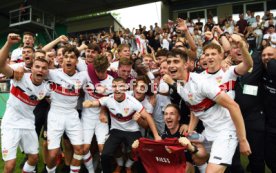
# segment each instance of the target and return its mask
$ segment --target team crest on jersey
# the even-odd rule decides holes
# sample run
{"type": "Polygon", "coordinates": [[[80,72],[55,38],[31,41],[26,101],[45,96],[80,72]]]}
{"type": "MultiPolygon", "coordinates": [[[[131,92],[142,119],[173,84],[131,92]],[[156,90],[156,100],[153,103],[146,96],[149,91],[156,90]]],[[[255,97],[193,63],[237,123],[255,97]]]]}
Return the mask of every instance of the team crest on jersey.
{"type": "Polygon", "coordinates": [[[39,92],[38,96],[38,100],[42,100],[45,96],[45,93],[41,91],[42,92],[39,92]]]}
{"type": "Polygon", "coordinates": [[[3,158],[6,158],[8,155],[9,151],[7,149],[3,149],[2,152],[3,158]]]}
{"type": "Polygon", "coordinates": [[[129,108],[124,108],[124,113],[127,114],[128,114],[129,110],[129,108]]]}
{"type": "Polygon", "coordinates": [[[81,87],[81,81],[80,80],[76,80],[75,85],[75,89],[80,89],[81,87]]]}
{"type": "Polygon", "coordinates": [[[191,102],[193,100],[193,96],[190,92],[188,95],[188,98],[191,102]]]}
{"type": "Polygon", "coordinates": [[[216,80],[218,84],[221,84],[222,80],[222,76],[218,76],[220,77],[216,77],[216,80]]]}

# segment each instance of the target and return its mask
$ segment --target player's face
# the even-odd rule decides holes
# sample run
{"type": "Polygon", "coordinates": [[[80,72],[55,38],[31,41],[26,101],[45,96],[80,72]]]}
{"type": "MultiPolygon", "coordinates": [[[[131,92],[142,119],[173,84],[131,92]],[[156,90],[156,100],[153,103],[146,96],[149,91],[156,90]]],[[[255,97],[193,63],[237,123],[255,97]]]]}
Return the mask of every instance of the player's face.
{"type": "Polygon", "coordinates": [[[56,58],[59,65],[62,65],[63,61],[63,52],[62,54],[63,48],[59,48],[61,49],[58,49],[56,58]]]}
{"type": "Polygon", "coordinates": [[[118,69],[118,73],[119,77],[120,77],[126,80],[130,75],[132,66],[130,65],[121,65],[118,69]]]}
{"type": "Polygon", "coordinates": [[[33,46],[34,44],[34,40],[33,36],[27,34],[23,36],[23,42],[24,46],[33,46]]]}
{"type": "Polygon", "coordinates": [[[48,73],[48,63],[37,60],[35,60],[31,70],[32,70],[32,80],[34,84],[39,85],[42,83],[42,82],[46,77],[48,73]]]}
{"type": "Polygon", "coordinates": [[[173,78],[171,79],[178,80],[183,80],[184,78],[185,73],[187,73],[187,70],[188,66],[187,62],[184,62],[184,60],[182,58],[177,55],[176,57],[169,56],[167,59],[168,69],[169,72],[171,77],[173,78]]]}
{"type": "Polygon", "coordinates": [[[30,68],[33,62],[33,59],[34,53],[32,49],[28,48],[24,48],[22,51],[22,57],[26,65],[26,66],[30,66],[30,68]]]}
{"type": "Polygon", "coordinates": [[[65,52],[63,60],[63,67],[64,71],[66,74],[70,73],[70,74],[76,70],[76,66],[77,62],[78,62],[77,57],[74,52],[65,52]]]}
{"type": "Polygon", "coordinates": [[[206,49],[205,52],[205,58],[207,62],[208,69],[212,69],[219,70],[219,69],[221,66],[221,64],[222,58],[217,50],[218,49],[206,49]]]}
{"type": "Polygon", "coordinates": [[[204,54],[202,54],[199,61],[199,65],[200,65],[202,69],[207,69],[208,68],[207,63],[207,59],[206,59],[204,54]]]}
{"type": "Polygon", "coordinates": [[[180,118],[180,116],[175,108],[170,106],[171,107],[167,107],[164,112],[164,121],[169,130],[178,127],[179,122],[180,118]]]}
{"type": "Polygon", "coordinates": [[[138,100],[143,100],[148,89],[148,88],[147,84],[143,81],[139,80],[141,81],[137,81],[137,83],[135,87],[134,88],[134,97],[138,100]]]}
{"type": "Polygon", "coordinates": [[[262,60],[264,64],[267,64],[269,60],[270,61],[272,59],[276,59],[276,48],[268,47],[264,49],[262,53],[262,60]]]}
{"type": "Polygon", "coordinates": [[[122,81],[115,81],[112,83],[113,93],[114,91],[114,96],[115,100],[119,101],[122,100],[123,100],[124,94],[126,91],[126,83],[122,81]]]}
{"type": "Polygon", "coordinates": [[[95,72],[97,76],[100,80],[102,80],[106,79],[107,75],[107,71],[103,72],[97,72],[95,69],[95,72]]]}
{"type": "Polygon", "coordinates": [[[233,61],[236,61],[241,62],[243,58],[242,52],[238,45],[239,44],[233,43],[231,43],[231,45],[230,54],[233,59],[233,61]]]}
{"type": "Polygon", "coordinates": [[[86,49],[85,54],[86,58],[86,62],[89,63],[93,63],[93,59],[98,55],[98,52],[92,49],[86,49]]]}
{"type": "Polygon", "coordinates": [[[120,53],[119,51],[119,57],[128,58],[130,58],[130,49],[128,47],[124,47],[120,53]]]}
{"type": "Polygon", "coordinates": [[[168,74],[168,65],[166,61],[165,61],[161,63],[160,66],[160,75],[163,76],[166,74],[168,74]]]}
{"type": "Polygon", "coordinates": [[[151,68],[151,67],[153,63],[153,59],[150,57],[145,56],[143,59],[143,63],[147,65],[151,68]]]}

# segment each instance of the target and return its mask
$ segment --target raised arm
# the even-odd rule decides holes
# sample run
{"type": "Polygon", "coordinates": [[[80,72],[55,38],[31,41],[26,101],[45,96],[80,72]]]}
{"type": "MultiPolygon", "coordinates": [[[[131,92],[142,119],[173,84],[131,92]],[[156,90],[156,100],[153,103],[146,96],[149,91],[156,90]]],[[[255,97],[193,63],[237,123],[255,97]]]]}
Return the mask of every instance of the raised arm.
{"type": "Polygon", "coordinates": [[[42,50],[46,51],[46,52],[50,50],[56,45],[61,42],[68,42],[68,38],[64,35],[62,35],[60,36],[54,40],[43,47],[42,50]]]}
{"type": "Polygon", "coordinates": [[[241,49],[242,53],[243,60],[242,61],[235,69],[236,71],[239,75],[243,75],[247,73],[249,70],[249,69],[253,67],[253,61],[250,54],[249,54],[247,45],[246,44],[239,35],[235,34],[231,35],[232,41],[236,42],[240,49],[241,49]]]}
{"type": "Polygon", "coordinates": [[[9,51],[12,45],[18,43],[21,39],[19,35],[12,33],[10,33],[7,38],[7,40],[6,42],[0,51],[0,73],[2,73],[7,77],[12,77],[13,75],[13,70],[7,63],[7,59],[9,55],[9,51]]]}
{"type": "Polygon", "coordinates": [[[177,29],[183,31],[188,42],[192,51],[196,51],[196,45],[194,41],[194,40],[189,32],[189,31],[186,24],[185,20],[184,20],[180,18],[178,18],[177,21],[177,29]]]}

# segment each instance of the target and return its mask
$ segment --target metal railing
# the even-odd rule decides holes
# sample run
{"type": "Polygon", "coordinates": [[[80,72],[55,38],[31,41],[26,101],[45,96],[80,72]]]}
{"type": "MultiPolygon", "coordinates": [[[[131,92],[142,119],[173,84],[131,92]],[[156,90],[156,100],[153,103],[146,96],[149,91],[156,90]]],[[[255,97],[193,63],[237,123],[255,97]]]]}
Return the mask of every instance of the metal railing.
{"type": "Polygon", "coordinates": [[[35,8],[31,6],[25,6],[27,7],[22,7],[18,9],[12,10],[9,12],[10,18],[10,27],[16,26],[29,23],[33,23],[50,29],[54,29],[55,27],[55,16],[51,14],[41,10],[35,8]]]}

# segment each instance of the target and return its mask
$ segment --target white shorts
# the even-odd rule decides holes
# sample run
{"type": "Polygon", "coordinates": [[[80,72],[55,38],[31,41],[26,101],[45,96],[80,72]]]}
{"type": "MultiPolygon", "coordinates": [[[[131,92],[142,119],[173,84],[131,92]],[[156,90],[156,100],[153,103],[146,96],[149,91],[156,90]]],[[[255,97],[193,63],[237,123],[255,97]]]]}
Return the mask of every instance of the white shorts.
{"type": "Polygon", "coordinates": [[[33,129],[16,129],[8,128],[4,128],[2,129],[1,130],[1,139],[2,157],[4,161],[6,161],[11,160],[16,158],[16,156],[17,148],[20,146],[26,154],[38,154],[39,150],[38,138],[35,130],[33,129]]]}
{"type": "Polygon", "coordinates": [[[61,138],[65,131],[72,145],[82,145],[83,143],[83,137],[82,126],[79,117],[78,113],[76,110],[64,111],[59,111],[54,109],[56,108],[51,108],[48,114],[47,125],[47,135],[48,149],[50,150],[58,148],[60,148],[60,144],[61,138]]]}
{"type": "Polygon", "coordinates": [[[215,140],[211,142],[207,141],[204,141],[204,145],[207,152],[210,153],[209,163],[211,163],[221,165],[231,165],[232,162],[232,158],[235,152],[238,142],[237,138],[236,131],[223,131],[221,132],[220,132],[215,140]]]}
{"type": "Polygon", "coordinates": [[[107,123],[101,123],[99,119],[97,120],[93,120],[89,122],[90,126],[89,127],[85,127],[87,123],[87,119],[83,118],[85,119],[82,119],[83,128],[83,132],[84,142],[82,143],[87,144],[91,144],[92,139],[94,134],[95,133],[97,140],[98,144],[104,144],[107,138],[108,133],[109,129],[109,128],[107,123]],[[83,122],[84,120],[85,122],[84,124],[83,122]]]}

